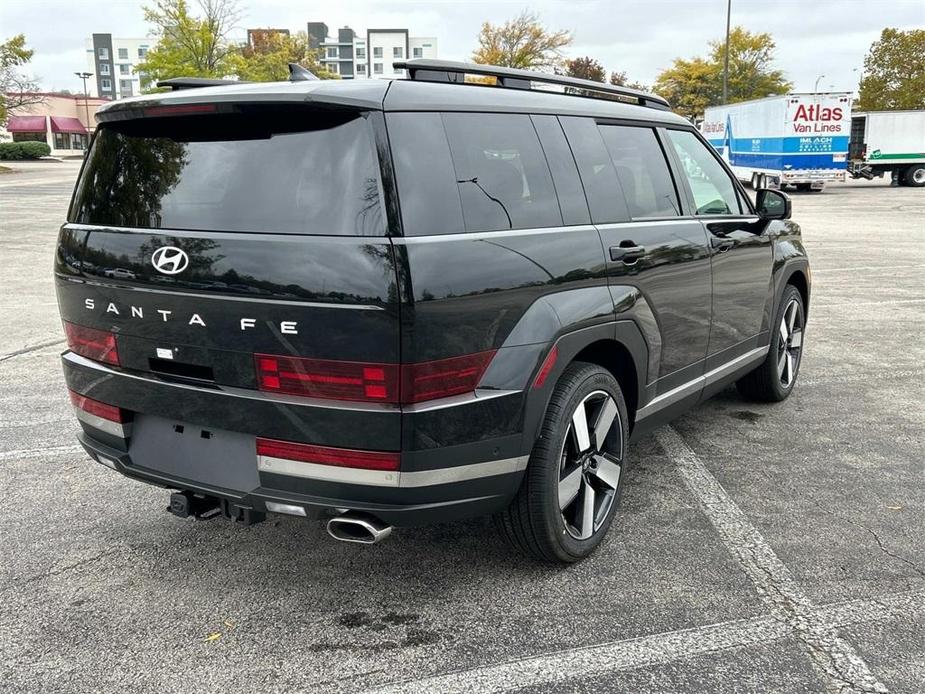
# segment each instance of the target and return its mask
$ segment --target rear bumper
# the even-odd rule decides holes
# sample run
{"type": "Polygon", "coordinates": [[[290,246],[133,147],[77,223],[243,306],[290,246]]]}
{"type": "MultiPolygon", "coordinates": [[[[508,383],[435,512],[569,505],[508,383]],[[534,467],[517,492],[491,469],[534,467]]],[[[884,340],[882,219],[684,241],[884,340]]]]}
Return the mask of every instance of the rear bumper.
{"type": "Polygon", "coordinates": [[[300,506],[310,518],[348,509],[369,513],[394,526],[422,525],[487,514],[503,509],[517,492],[527,462],[521,433],[495,432],[491,438],[461,441],[459,421],[478,421],[488,411],[493,414],[515,408],[519,393],[425,412],[348,412],[312,406],[300,406],[255,394],[228,393],[219,388],[183,386],[121,372],[66,352],[62,359],[67,383],[72,390],[135,412],[134,423],[117,428],[77,410],[82,430],[78,439],[93,459],[128,477],[154,485],[217,497],[241,508],[265,512],[267,501],[300,506]],[[400,416],[407,420],[401,428],[418,432],[417,438],[430,444],[413,450],[401,449],[401,471],[354,470],[257,456],[256,437],[263,436],[356,448],[400,448],[399,436],[390,425],[400,416]],[[232,448],[211,449],[209,441],[196,443],[203,428],[209,428],[209,440],[232,448]],[[170,433],[176,424],[186,435],[151,434],[153,427],[170,433]],[[338,425],[330,430],[323,425],[327,420],[338,425]],[[357,420],[347,425],[343,416],[357,420]]]}

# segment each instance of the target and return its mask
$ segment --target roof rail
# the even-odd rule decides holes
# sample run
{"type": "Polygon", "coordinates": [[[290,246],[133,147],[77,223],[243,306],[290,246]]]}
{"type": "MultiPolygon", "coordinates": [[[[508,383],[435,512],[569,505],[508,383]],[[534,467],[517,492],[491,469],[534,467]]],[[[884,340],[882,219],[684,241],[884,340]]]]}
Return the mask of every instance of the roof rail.
{"type": "Polygon", "coordinates": [[[215,86],[242,84],[247,82],[235,80],[218,79],[194,77],[178,77],[156,82],[156,87],[168,87],[175,91],[179,90],[215,86]]]}
{"type": "Polygon", "coordinates": [[[392,63],[394,68],[407,70],[410,80],[457,83],[464,84],[466,74],[494,77],[500,87],[533,90],[533,83],[557,85],[566,87],[566,93],[581,96],[622,101],[661,110],[670,110],[670,105],[664,98],[644,91],[572,77],[512,68],[470,63],[429,59],[414,59],[392,63]]]}

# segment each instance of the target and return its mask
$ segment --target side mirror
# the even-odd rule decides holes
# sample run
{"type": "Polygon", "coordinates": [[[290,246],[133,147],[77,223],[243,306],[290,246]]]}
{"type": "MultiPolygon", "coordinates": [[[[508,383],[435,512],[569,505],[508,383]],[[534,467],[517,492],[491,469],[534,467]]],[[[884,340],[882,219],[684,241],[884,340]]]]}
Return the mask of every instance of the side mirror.
{"type": "Polygon", "coordinates": [[[790,196],[778,190],[768,189],[759,189],[756,198],[756,206],[758,214],[762,219],[769,220],[780,220],[789,219],[792,213],[790,196]]]}

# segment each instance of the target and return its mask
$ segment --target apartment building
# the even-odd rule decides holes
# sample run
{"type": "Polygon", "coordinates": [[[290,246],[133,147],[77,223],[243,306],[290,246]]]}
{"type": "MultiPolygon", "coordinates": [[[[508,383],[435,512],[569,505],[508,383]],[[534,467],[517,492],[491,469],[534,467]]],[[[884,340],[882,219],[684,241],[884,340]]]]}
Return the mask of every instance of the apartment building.
{"type": "Polygon", "coordinates": [[[437,58],[437,39],[433,37],[411,37],[408,29],[369,29],[363,34],[358,34],[348,26],[337,30],[337,37],[330,37],[327,25],[320,22],[310,22],[307,26],[310,46],[321,50],[320,62],[327,70],[340,74],[343,79],[364,78],[389,78],[402,77],[405,71],[393,69],[393,62],[410,58],[437,58]]]}
{"type": "Polygon", "coordinates": [[[148,51],[156,43],[156,39],[146,38],[114,38],[111,34],[95,33],[86,40],[87,71],[93,74],[87,85],[90,96],[115,99],[141,94],[141,84],[140,77],[135,66],[145,59],[148,51]]]}

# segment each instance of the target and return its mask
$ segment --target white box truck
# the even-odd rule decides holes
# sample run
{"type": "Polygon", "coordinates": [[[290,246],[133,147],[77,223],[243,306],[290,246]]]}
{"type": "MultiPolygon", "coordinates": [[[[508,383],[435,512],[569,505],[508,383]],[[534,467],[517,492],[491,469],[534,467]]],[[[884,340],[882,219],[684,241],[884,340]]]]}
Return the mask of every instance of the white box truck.
{"type": "Polygon", "coordinates": [[[900,185],[919,187],[925,186],[925,110],[906,110],[902,111],[877,111],[858,113],[852,115],[849,151],[849,174],[855,178],[865,178],[882,177],[886,172],[890,172],[894,181],[900,185]]]}
{"type": "Polygon", "coordinates": [[[851,116],[851,94],[846,92],[831,93],[794,93],[727,105],[707,108],[701,126],[701,132],[728,162],[739,179],[756,187],[793,185],[802,190],[822,190],[827,182],[844,181],[846,177],[851,116]]]}

